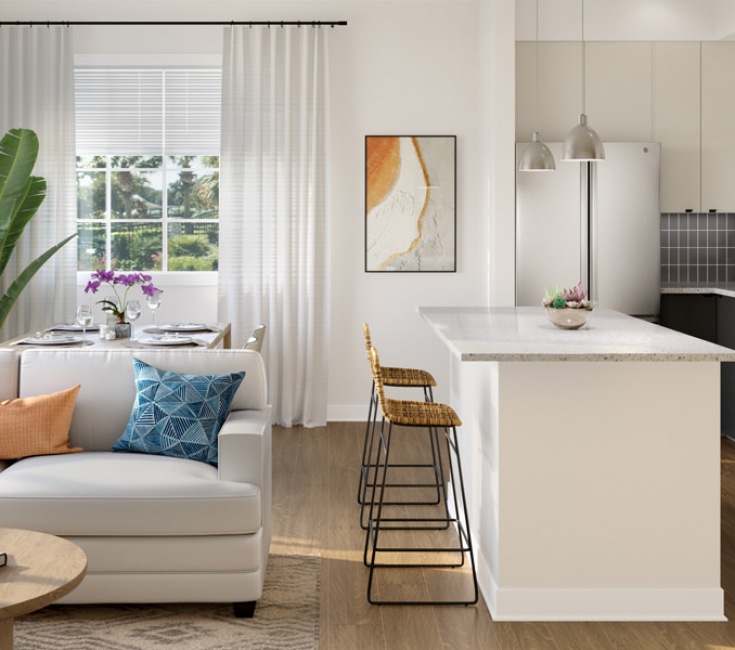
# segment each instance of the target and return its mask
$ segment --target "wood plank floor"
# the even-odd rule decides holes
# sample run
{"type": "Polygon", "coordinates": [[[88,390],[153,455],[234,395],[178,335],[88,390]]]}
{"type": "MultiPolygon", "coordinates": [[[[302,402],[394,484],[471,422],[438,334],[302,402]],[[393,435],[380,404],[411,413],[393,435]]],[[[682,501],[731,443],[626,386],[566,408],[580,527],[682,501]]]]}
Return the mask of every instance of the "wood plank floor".
{"type": "MultiPolygon", "coordinates": [[[[359,508],[356,501],[358,471],[364,425],[357,423],[331,423],[323,429],[274,428],[273,480],[274,484],[272,553],[291,554],[317,554],[322,556],[321,637],[320,648],[328,650],[413,650],[456,649],[545,650],[607,649],[620,650],[723,650],[735,647],[735,444],[726,440],[722,443],[722,583],[725,590],[727,623],[494,623],[482,601],[477,607],[381,607],[369,605],[366,600],[367,569],[362,564],[364,536],[359,526],[359,508]]],[[[403,577],[395,588],[415,589],[425,593],[435,593],[446,584],[432,573],[412,582],[403,577]]]]}

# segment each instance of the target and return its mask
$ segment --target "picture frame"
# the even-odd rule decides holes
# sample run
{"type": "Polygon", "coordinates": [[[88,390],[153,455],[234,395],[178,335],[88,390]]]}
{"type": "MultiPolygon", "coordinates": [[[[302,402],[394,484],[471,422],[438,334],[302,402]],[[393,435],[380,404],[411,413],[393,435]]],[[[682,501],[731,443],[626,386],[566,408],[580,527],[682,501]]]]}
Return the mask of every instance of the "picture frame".
{"type": "Polygon", "coordinates": [[[456,135],[395,136],[387,135],[366,135],[365,140],[365,272],[456,272],[456,135]]]}

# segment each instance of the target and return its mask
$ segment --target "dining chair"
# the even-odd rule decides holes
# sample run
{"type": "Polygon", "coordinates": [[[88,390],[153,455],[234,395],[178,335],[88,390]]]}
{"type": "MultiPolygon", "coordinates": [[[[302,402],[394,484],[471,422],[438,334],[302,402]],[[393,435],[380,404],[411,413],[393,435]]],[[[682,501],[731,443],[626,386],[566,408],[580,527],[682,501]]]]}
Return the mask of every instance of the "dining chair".
{"type": "Polygon", "coordinates": [[[256,351],[261,353],[264,338],[266,331],[266,326],[262,324],[255,328],[252,334],[244,346],[244,349],[256,351]]]}

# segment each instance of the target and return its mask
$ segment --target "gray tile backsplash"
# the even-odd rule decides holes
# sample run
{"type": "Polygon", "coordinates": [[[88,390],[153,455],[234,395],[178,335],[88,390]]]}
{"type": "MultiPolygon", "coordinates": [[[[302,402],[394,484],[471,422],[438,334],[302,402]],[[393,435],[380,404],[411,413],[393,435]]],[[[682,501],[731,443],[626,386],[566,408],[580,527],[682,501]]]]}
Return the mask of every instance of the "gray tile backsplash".
{"type": "Polygon", "coordinates": [[[662,213],[661,218],[661,287],[689,285],[711,285],[735,282],[735,213],[662,213]]]}

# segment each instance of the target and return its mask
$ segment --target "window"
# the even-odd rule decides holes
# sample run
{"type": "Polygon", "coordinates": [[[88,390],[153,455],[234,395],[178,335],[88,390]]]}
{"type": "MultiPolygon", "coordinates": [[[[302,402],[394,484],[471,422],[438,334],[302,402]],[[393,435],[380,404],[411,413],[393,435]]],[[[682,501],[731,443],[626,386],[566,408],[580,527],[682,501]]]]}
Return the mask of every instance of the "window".
{"type": "Polygon", "coordinates": [[[140,271],[216,271],[218,263],[220,95],[221,76],[219,70],[77,69],[76,74],[78,271],[106,269],[140,271]]]}

